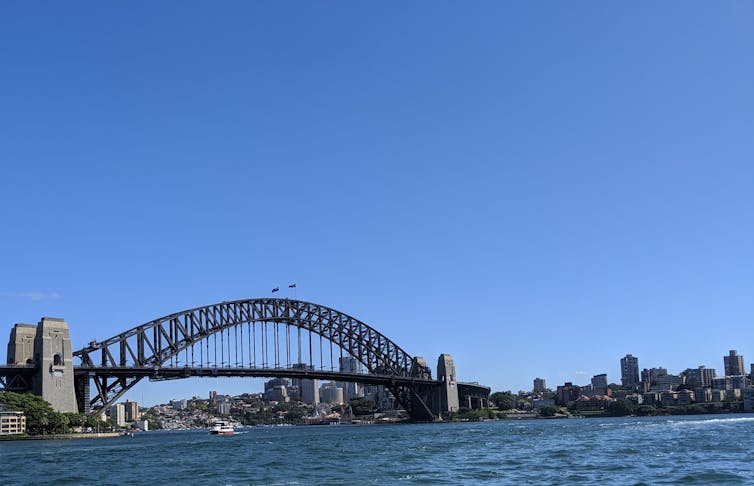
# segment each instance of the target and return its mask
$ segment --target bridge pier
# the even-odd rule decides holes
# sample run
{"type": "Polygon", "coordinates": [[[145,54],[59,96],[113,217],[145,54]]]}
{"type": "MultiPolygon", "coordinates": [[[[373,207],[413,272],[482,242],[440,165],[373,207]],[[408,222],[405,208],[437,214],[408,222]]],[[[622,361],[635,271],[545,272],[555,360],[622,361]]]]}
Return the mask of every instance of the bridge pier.
{"type": "Polygon", "coordinates": [[[437,372],[437,379],[441,381],[442,385],[438,390],[436,398],[436,412],[439,419],[444,416],[458,411],[459,407],[459,399],[455,368],[453,358],[448,354],[441,354],[438,359],[437,372]]]}
{"type": "Polygon", "coordinates": [[[90,378],[88,374],[84,375],[79,375],[75,376],[74,381],[76,400],[78,407],[78,413],[89,414],[91,410],[90,403],[90,378]]]}
{"type": "Polygon", "coordinates": [[[16,324],[11,331],[8,347],[7,364],[16,365],[36,365],[36,370],[32,376],[29,391],[49,402],[55,411],[68,412],[78,412],[78,408],[74,391],[74,378],[71,341],[67,323],[62,319],[43,317],[37,325],[16,324]]]}

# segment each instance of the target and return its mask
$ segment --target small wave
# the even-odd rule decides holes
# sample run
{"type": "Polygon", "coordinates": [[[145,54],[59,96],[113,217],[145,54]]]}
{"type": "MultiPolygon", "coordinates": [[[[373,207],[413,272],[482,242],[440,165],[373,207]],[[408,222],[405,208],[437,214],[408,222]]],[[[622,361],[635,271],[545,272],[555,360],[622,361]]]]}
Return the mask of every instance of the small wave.
{"type": "Polygon", "coordinates": [[[742,417],[740,418],[730,418],[710,419],[688,420],[671,420],[666,423],[673,425],[709,424],[734,423],[750,422],[754,422],[754,417],[742,417]]]}

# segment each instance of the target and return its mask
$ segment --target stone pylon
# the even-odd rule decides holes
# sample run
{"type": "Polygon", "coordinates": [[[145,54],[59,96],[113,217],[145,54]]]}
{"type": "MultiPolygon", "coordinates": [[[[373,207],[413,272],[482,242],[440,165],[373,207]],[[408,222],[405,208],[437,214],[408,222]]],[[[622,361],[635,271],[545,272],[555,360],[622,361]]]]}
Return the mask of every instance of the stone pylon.
{"type": "Polygon", "coordinates": [[[438,395],[438,415],[456,412],[459,410],[459,398],[455,367],[452,357],[448,354],[441,354],[438,359],[437,372],[437,379],[443,381],[443,385],[440,389],[438,395]]]}
{"type": "Polygon", "coordinates": [[[75,394],[72,352],[72,346],[68,326],[63,319],[44,317],[36,327],[36,333],[34,343],[34,355],[33,360],[38,369],[33,381],[33,392],[51,404],[56,411],[65,412],[78,412],[75,394]]]}

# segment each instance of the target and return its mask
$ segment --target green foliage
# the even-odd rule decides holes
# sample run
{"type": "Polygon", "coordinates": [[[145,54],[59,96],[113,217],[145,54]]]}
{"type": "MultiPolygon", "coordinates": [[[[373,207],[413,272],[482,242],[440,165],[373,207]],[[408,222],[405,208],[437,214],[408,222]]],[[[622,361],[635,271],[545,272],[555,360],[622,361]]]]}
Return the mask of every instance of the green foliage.
{"type": "Polygon", "coordinates": [[[159,418],[155,413],[151,408],[145,412],[141,416],[141,420],[145,420],[148,424],[148,428],[150,431],[162,429],[159,418]]]}
{"type": "Polygon", "coordinates": [[[640,405],[636,410],[636,414],[640,416],[651,416],[658,415],[658,410],[655,406],[651,405],[640,405]]]}
{"type": "Polygon", "coordinates": [[[87,417],[85,414],[73,413],[67,413],[63,414],[67,417],[68,422],[71,427],[82,427],[86,425],[87,421],[87,417]]]}
{"type": "Polygon", "coordinates": [[[350,401],[350,405],[354,415],[367,415],[373,413],[377,411],[374,401],[368,398],[358,398],[350,401]]]}
{"type": "Polygon", "coordinates": [[[484,420],[493,419],[497,418],[496,412],[488,408],[476,409],[469,409],[462,406],[457,413],[454,418],[460,420],[477,421],[484,420]]]}
{"type": "Polygon", "coordinates": [[[547,406],[540,408],[539,412],[540,416],[545,417],[552,417],[556,415],[559,410],[558,407],[552,406],[547,406]]]}
{"type": "Polygon", "coordinates": [[[200,400],[192,400],[189,404],[189,409],[194,410],[202,411],[206,411],[208,410],[208,406],[207,402],[200,400]]]}
{"type": "Polygon", "coordinates": [[[60,413],[53,410],[50,404],[40,397],[30,394],[20,394],[12,392],[0,391],[0,403],[6,404],[13,410],[18,410],[25,413],[27,425],[27,434],[32,435],[57,434],[69,432],[71,419],[70,416],[79,414],[60,413]]]}
{"type": "Polygon", "coordinates": [[[608,405],[606,409],[606,414],[613,416],[625,416],[632,415],[635,410],[633,406],[629,401],[625,400],[616,400],[608,405]]]}
{"type": "Polygon", "coordinates": [[[500,410],[509,410],[515,408],[515,400],[514,395],[509,391],[504,392],[495,392],[490,395],[490,401],[500,410]]]}

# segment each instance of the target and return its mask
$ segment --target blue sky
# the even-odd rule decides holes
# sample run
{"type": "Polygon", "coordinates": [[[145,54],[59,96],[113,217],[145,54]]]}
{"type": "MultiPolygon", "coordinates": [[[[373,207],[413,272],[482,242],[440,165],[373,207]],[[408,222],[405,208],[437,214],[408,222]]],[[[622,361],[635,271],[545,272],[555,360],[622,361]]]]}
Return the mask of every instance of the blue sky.
{"type": "MultiPolygon", "coordinates": [[[[297,282],[297,297],[339,309],[377,328],[409,352],[435,362],[441,352],[453,354],[461,380],[479,381],[496,389],[529,389],[536,375],[552,386],[606,372],[610,381],[619,381],[619,358],[631,352],[642,367],[664,366],[675,372],[702,364],[722,371],[722,356],[733,348],[754,361],[754,7],[751,2],[416,2],[1,2],[0,15],[0,328],[56,315],[69,321],[76,347],[176,311],[225,300],[269,296],[271,287],[297,282]]],[[[139,384],[129,397],[151,403],[217,390],[222,393],[261,390],[262,380],[193,380],[139,384]]]]}

